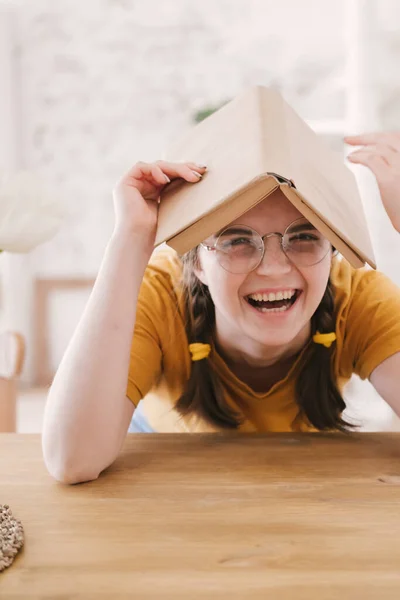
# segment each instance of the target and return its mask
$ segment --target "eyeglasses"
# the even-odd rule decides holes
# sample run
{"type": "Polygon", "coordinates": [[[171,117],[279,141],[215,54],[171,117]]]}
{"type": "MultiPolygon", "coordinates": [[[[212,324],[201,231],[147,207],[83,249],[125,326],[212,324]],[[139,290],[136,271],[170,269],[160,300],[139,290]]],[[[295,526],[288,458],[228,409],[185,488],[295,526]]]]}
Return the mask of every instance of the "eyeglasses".
{"type": "Polygon", "coordinates": [[[299,218],[289,224],[284,233],[273,232],[261,236],[252,228],[242,225],[231,226],[219,233],[213,245],[209,245],[206,241],[200,244],[208,251],[215,251],[218,262],[225,270],[233,274],[243,274],[251,272],[259,266],[263,259],[266,249],[266,241],[273,236],[280,238],[280,245],[283,252],[290,261],[297,266],[306,267],[314,265],[322,261],[332,248],[330,241],[326,238],[305,218],[299,218]]]}

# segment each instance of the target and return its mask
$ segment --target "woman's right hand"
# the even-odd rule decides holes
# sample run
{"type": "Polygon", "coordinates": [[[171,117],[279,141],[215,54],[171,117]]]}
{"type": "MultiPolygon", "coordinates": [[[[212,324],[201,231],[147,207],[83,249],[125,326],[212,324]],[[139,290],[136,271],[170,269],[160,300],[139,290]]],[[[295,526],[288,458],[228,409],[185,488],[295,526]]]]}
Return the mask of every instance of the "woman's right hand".
{"type": "Polygon", "coordinates": [[[116,222],[115,227],[117,231],[123,231],[140,236],[147,243],[153,247],[157,228],[158,210],[161,192],[169,182],[180,177],[188,182],[197,183],[207,168],[191,162],[178,163],[163,161],[158,161],[153,163],[138,162],[119,180],[114,189],[113,194],[116,222]]]}

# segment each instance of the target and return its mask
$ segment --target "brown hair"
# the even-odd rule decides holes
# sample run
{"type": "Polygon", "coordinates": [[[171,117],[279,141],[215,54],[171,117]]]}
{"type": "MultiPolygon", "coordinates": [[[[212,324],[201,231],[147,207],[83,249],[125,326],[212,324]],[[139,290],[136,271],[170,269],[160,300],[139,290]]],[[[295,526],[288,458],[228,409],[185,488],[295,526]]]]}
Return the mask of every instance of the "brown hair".
{"type": "MultiPolygon", "coordinates": [[[[302,418],[319,430],[338,430],[343,432],[354,426],[342,419],[341,414],[346,405],[338,388],[332,370],[332,355],[335,348],[335,343],[329,348],[319,344],[311,343],[304,357],[304,365],[297,379],[296,386],[296,398],[299,410],[296,420],[302,418]]],[[[209,361],[201,360],[192,363],[191,374],[183,394],[177,401],[176,408],[181,415],[198,415],[210,423],[228,429],[236,429],[243,421],[243,415],[231,407],[225,400],[221,384],[209,361]]],[[[215,327],[215,308],[207,286],[202,283],[195,274],[195,268],[198,263],[198,248],[191,250],[182,257],[183,267],[183,288],[187,313],[187,333],[189,342],[210,343],[215,327]]],[[[312,334],[316,332],[327,333],[335,330],[334,297],[332,284],[329,280],[324,295],[311,320],[312,334]]]]}

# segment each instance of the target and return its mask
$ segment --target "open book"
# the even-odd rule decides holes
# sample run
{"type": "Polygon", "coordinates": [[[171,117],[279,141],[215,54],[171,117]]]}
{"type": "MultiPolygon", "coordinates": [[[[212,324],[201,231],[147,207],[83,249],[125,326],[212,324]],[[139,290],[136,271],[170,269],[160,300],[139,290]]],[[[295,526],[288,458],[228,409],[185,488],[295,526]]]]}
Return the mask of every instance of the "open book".
{"type": "Polygon", "coordinates": [[[371,267],[376,268],[372,246],[362,203],[353,173],[345,166],[343,156],[331,150],[285,101],[277,91],[257,86],[242,94],[192,129],[166,153],[165,159],[173,161],[191,161],[207,165],[207,171],[199,183],[193,184],[177,180],[168,185],[163,192],[160,206],[156,245],[166,242],[181,255],[243,214],[277,189],[319,230],[327,237],[338,251],[357,269],[367,262],[371,267]]]}

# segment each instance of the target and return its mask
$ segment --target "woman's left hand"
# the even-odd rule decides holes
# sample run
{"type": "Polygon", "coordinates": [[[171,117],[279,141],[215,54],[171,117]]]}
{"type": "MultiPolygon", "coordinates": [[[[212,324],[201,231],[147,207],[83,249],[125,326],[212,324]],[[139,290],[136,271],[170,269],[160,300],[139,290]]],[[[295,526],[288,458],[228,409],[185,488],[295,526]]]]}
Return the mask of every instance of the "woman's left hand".
{"type": "Polygon", "coordinates": [[[345,137],[344,140],[346,144],[362,147],[348,155],[349,161],[355,164],[360,164],[369,168],[375,176],[378,184],[382,202],[394,228],[400,233],[400,132],[390,132],[388,133],[378,132],[376,133],[345,137]]]}

